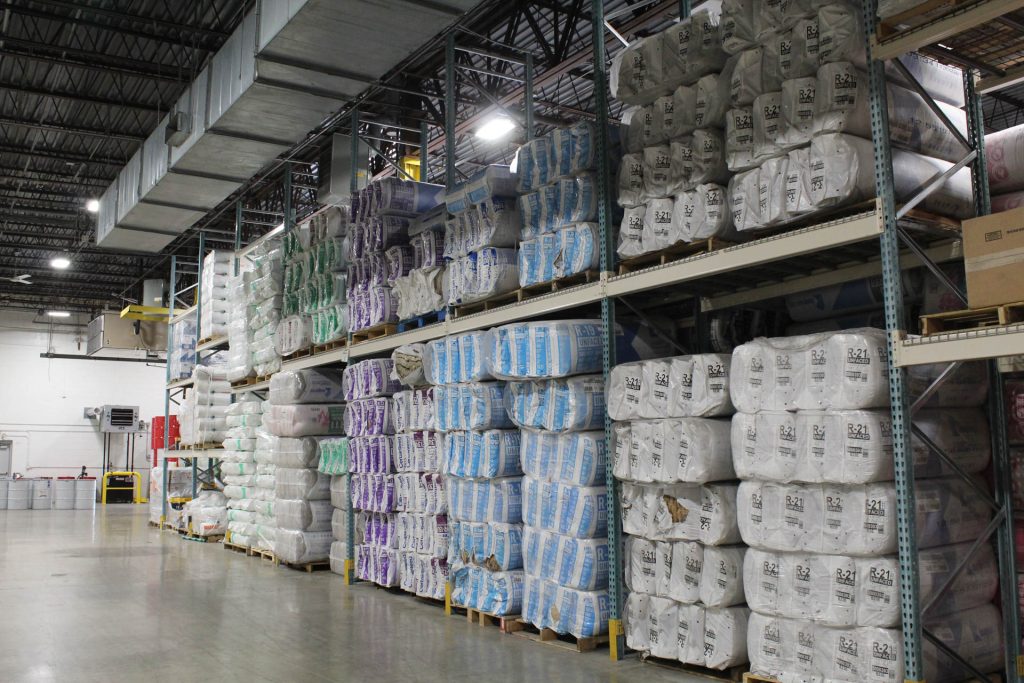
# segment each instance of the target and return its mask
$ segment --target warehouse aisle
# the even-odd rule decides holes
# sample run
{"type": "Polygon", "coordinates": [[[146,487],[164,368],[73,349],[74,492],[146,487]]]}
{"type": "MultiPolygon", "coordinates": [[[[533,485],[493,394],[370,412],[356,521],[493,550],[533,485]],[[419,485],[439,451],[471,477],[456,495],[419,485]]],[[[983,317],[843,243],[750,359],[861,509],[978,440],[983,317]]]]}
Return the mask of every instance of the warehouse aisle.
{"type": "Polygon", "coordinates": [[[220,546],[186,542],[167,532],[158,533],[147,526],[146,507],[97,509],[95,516],[79,512],[6,512],[0,520],[0,681],[121,682],[264,681],[371,681],[375,683],[431,681],[672,681],[682,683],[697,679],[634,660],[614,665],[604,651],[586,654],[565,652],[467,623],[462,618],[445,618],[438,608],[366,586],[346,589],[338,576],[323,571],[309,576],[227,551],[220,546]]]}

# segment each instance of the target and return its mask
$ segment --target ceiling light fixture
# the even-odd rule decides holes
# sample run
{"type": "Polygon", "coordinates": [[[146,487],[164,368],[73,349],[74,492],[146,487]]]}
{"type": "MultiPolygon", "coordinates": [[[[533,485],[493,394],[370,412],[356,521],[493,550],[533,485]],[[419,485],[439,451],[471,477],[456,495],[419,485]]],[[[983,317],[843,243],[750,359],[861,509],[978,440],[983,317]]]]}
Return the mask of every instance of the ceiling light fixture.
{"type": "Polygon", "coordinates": [[[475,135],[482,140],[489,141],[499,140],[507,135],[516,127],[516,123],[512,119],[502,116],[497,116],[485,122],[480,128],[476,130],[475,135]]]}
{"type": "Polygon", "coordinates": [[[47,312],[48,317],[61,318],[67,318],[71,316],[71,313],[67,311],[52,310],[47,312]]]}
{"type": "Polygon", "coordinates": [[[89,199],[86,203],[85,207],[88,212],[93,213],[98,213],[100,206],[99,200],[95,199],[89,199]]]}
{"type": "Polygon", "coordinates": [[[64,257],[54,257],[50,262],[51,267],[62,270],[68,268],[71,264],[70,260],[64,257]]]}

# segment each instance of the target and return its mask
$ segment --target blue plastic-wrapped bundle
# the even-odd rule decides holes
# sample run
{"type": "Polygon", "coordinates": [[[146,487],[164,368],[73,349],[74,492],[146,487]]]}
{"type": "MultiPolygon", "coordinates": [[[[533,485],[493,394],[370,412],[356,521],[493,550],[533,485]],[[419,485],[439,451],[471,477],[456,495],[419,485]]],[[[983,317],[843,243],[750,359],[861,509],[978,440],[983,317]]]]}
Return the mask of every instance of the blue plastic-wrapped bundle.
{"type": "Polygon", "coordinates": [[[522,471],[520,464],[520,431],[514,430],[462,431],[448,432],[444,438],[444,459],[445,473],[458,477],[474,479],[493,478],[520,475],[522,471]]]}

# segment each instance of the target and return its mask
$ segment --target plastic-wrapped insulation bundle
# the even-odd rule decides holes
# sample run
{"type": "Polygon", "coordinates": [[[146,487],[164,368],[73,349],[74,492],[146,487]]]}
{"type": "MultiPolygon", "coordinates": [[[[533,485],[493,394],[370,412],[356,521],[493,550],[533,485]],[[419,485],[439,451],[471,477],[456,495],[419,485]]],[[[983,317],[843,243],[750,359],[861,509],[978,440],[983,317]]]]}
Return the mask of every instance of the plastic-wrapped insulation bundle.
{"type": "Polygon", "coordinates": [[[233,271],[234,255],[231,251],[216,250],[209,252],[204,258],[200,286],[200,295],[203,303],[200,315],[200,333],[203,339],[208,339],[227,336],[230,311],[229,302],[229,282],[233,271]]]}
{"type": "Polygon", "coordinates": [[[610,91],[613,98],[628,104],[644,104],[652,102],[659,96],[670,94],[669,84],[664,80],[663,51],[665,41],[660,33],[641,40],[625,48],[613,58],[609,78],[610,91]]]}
{"type": "Polygon", "coordinates": [[[818,8],[819,63],[824,64],[843,61],[863,66],[866,61],[866,43],[863,30],[863,21],[860,10],[854,5],[841,2],[823,5],[818,8]]]}
{"type": "Polygon", "coordinates": [[[790,29],[786,29],[778,36],[780,56],[780,67],[781,77],[785,80],[816,76],[819,65],[819,40],[818,21],[816,15],[797,19],[790,29]]]}
{"type": "MultiPolygon", "coordinates": [[[[817,111],[814,122],[815,134],[842,132],[871,139],[870,106],[867,74],[847,61],[822,65],[818,73],[816,97],[817,111]]],[[[887,84],[887,98],[892,142],[903,149],[957,163],[966,153],[966,149],[917,92],[899,85],[887,84]]],[[[955,126],[962,136],[967,137],[967,124],[966,113],[957,107],[941,102],[934,103],[955,126]]]]}
{"type": "MultiPolygon", "coordinates": [[[[842,133],[817,136],[812,142],[809,155],[810,173],[810,203],[817,209],[839,206],[875,197],[874,170],[874,150],[871,141],[842,133]]],[[[951,168],[953,163],[902,150],[894,149],[892,154],[894,167],[895,193],[897,201],[908,199],[934,179],[951,168]]],[[[921,202],[920,206],[925,210],[942,215],[965,218],[973,215],[971,175],[969,169],[961,169],[921,202]]]]}
{"type": "Polygon", "coordinates": [[[754,148],[754,120],[752,107],[732,108],[728,113],[725,140],[726,157],[728,169],[733,172],[741,172],[756,166],[757,162],[754,148]]]}
{"type": "Polygon", "coordinates": [[[1024,190],[1024,124],[990,134],[985,137],[986,158],[990,187],[992,194],[1002,194],[1024,190]]]}

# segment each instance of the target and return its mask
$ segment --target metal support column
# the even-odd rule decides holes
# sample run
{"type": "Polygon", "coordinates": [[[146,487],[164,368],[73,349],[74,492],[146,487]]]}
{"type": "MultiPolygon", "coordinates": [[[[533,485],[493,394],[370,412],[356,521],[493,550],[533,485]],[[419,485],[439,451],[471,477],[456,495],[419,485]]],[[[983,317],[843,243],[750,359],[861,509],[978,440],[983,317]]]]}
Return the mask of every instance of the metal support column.
{"type": "Polygon", "coordinates": [[[691,16],[691,0],[679,0],[679,13],[680,19],[687,18],[691,16]]]}
{"type": "Polygon", "coordinates": [[[162,492],[161,527],[166,522],[167,516],[168,469],[167,454],[169,447],[170,390],[165,387],[170,383],[170,373],[173,338],[172,331],[173,327],[169,322],[173,320],[176,300],[177,257],[172,254],[169,285],[169,310],[167,342],[167,356],[165,365],[164,418],[163,436],[164,456],[161,465],[163,479],[162,484],[162,492]]]}
{"type": "Polygon", "coordinates": [[[456,114],[455,51],[455,36],[453,31],[447,36],[446,51],[445,86],[445,148],[446,152],[445,167],[445,184],[449,191],[454,187],[456,171],[455,160],[456,114]]]}
{"type": "Polygon", "coordinates": [[[533,58],[532,54],[527,53],[525,61],[524,105],[525,141],[532,140],[535,134],[534,109],[534,71],[533,58]]]}
{"type": "MultiPolygon", "coordinates": [[[[920,602],[913,455],[911,447],[911,416],[904,370],[890,365],[889,379],[892,425],[892,442],[897,503],[897,531],[900,566],[902,621],[904,644],[904,677],[906,681],[922,681],[924,676],[921,645],[920,602]]],[[[900,331],[906,329],[900,258],[900,241],[897,224],[887,102],[887,88],[884,63],[872,60],[868,64],[872,133],[874,144],[876,188],[884,218],[884,231],[881,237],[881,247],[884,305],[890,359],[894,354],[900,331]]],[[[863,21],[870,51],[870,37],[875,31],[876,0],[867,0],[863,9],[863,21]]]]}
{"type": "Polygon", "coordinates": [[[235,221],[234,250],[235,250],[233,274],[237,277],[240,273],[240,260],[238,253],[241,249],[243,221],[242,216],[242,203],[240,199],[236,204],[235,221]]]}
{"type": "Polygon", "coordinates": [[[418,180],[421,182],[428,182],[428,163],[429,159],[428,142],[429,138],[427,121],[422,121],[420,128],[420,148],[419,152],[420,160],[420,172],[418,180]]]}
{"type": "Polygon", "coordinates": [[[295,215],[293,203],[292,190],[293,181],[292,176],[293,167],[291,163],[286,163],[283,178],[283,188],[284,192],[283,201],[283,214],[284,234],[290,233],[295,224],[295,215]]]}
{"type": "MultiPolygon", "coordinates": [[[[199,354],[198,345],[199,340],[203,339],[202,332],[202,287],[205,253],[205,234],[200,232],[198,240],[199,244],[198,249],[198,276],[195,299],[196,303],[196,321],[197,346],[194,359],[195,365],[199,365],[200,358],[199,354]]],[[[191,493],[193,500],[196,496],[198,482],[197,457],[193,456],[191,459],[191,470],[192,474],[191,493]]]]}
{"type": "MultiPolygon", "coordinates": [[[[604,34],[604,0],[591,0],[591,13],[593,25],[593,35],[599,37],[593,41],[593,72],[597,128],[596,143],[598,218],[600,237],[600,264],[603,278],[614,268],[615,252],[611,187],[611,164],[607,124],[609,119],[605,44],[602,38],[604,34]]],[[[622,625],[622,602],[623,590],[621,522],[619,499],[619,484],[613,473],[613,459],[611,455],[614,451],[611,417],[605,416],[606,481],[606,499],[609,552],[609,587],[610,609],[609,623],[610,655],[614,661],[622,658],[625,648],[625,640],[622,625]]],[[[601,303],[601,312],[605,333],[603,348],[603,374],[606,387],[616,360],[615,335],[615,300],[605,296],[601,303]]]]}
{"type": "MultiPolygon", "coordinates": [[[[355,530],[354,511],[352,503],[351,478],[350,472],[346,472],[346,497],[349,503],[346,518],[346,523],[348,543],[346,545],[346,557],[343,567],[343,580],[346,585],[352,585],[355,581],[354,569],[355,565],[355,530]]],[[[352,109],[350,124],[351,129],[350,172],[350,194],[353,201],[360,189],[359,184],[359,135],[360,115],[358,109],[352,109]]],[[[426,155],[426,146],[423,138],[421,138],[421,164],[425,163],[426,155]]],[[[352,345],[352,333],[349,329],[346,334],[348,346],[352,345]]]]}
{"type": "Polygon", "coordinates": [[[964,70],[964,84],[968,125],[968,141],[971,149],[976,151],[976,156],[972,164],[972,179],[976,212],[980,216],[991,214],[991,202],[984,137],[984,118],[981,99],[976,90],[975,75],[972,70],[964,70]]]}

